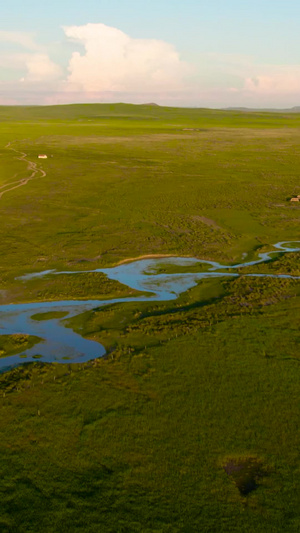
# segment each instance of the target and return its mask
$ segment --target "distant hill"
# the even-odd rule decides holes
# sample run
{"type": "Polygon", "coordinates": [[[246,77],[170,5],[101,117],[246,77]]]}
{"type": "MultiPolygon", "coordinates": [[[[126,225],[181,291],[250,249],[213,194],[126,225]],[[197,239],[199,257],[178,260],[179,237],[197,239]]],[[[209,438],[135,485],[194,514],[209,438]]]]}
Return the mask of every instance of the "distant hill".
{"type": "Polygon", "coordinates": [[[274,108],[257,108],[237,107],[233,107],[223,108],[223,110],[228,111],[232,111],[253,112],[264,112],[291,113],[300,113],[300,106],[295,106],[291,108],[282,109],[274,108]]]}

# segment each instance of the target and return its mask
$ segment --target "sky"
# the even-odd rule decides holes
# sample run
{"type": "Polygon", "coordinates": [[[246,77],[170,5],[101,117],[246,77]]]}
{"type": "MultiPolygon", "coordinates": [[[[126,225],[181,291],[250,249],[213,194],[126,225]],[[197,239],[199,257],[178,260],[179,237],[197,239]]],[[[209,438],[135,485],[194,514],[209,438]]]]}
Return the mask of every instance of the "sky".
{"type": "Polygon", "coordinates": [[[192,107],[269,107],[286,108],[300,105],[300,0],[152,0],[146,3],[139,0],[53,0],[47,4],[38,0],[9,0],[1,8],[0,35],[0,104],[41,104],[45,105],[82,102],[117,102],[142,103],[155,102],[161,105],[192,107]]]}

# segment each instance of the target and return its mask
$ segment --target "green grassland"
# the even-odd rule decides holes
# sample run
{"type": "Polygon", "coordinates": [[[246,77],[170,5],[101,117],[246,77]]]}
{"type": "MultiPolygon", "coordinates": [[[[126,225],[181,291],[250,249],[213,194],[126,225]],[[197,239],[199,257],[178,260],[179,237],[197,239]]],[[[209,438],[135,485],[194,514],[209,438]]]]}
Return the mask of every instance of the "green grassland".
{"type": "Polygon", "coordinates": [[[15,140],[12,146],[28,154],[28,159],[37,162],[48,173],[45,178],[37,179],[1,197],[0,231],[1,277],[7,291],[14,288],[14,277],[28,271],[56,268],[78,268],[78,260],[88,269],[110,265],[121,259],[149,253],[171,253],[209,259],[215,258],[233,262],[259,245],[298,237],[299,207],[288,203],[287,198],[300,191],[299,179],[300,165],[298,153],[300,119],[298,115],[244,114],[198,110],[183,110],[134,106],[70,106],[55,108],[0,108],[1,132],[0,136],[2,172],[6,181],[17,172],[26,173],[26,164],[15,159],[16,154],[3,146],[15,140]],[[37,161],[38,153],[50,155],[47,160],[37,161]]]}
{"type": "MultiPolygon", "coordinates": [[[[34,315],[35,320],[58,318],[81,334],[104,344],[108,356],[85,364],[27,364],[0,376],[0,529],[5,533],[191,532],[232,533],[300,531],[299,381],[300,280],[242,277],[204,280],[172,302],[134,302],[105,306],[64,321],[63,315],[34,315]],[[247,491],[249,483],[255,490],[247,491]]],[[[233,264],[256,258],[258,252],[271,251],[273,242],[299,240],[299,206],[288,203],[291,195],[300,193],[300,115],[179,109],[117,104],[11,108],[0,106],[0,185],[16,181],[15,173],[26,178],[26,163],[15,159],[16,153],[5,147],[9,142],[48,173],[0,197],[0,298],[3,303],[47,300],[126,297],[139,294],[99,273],[61,274],[20,281],[19,275],[44,270],[92,270],[145,254],[172,254],[233,264]],[[47,153],[48,160],[37,160],[38,153],[47,153]]],[[[299,274],[299,253],[275,254],[271,262],[241,269],[239,273],[299,274]]],[[[14,337],[1,337],[0,350],[15,354],[14,337]]],[[[159,272],[173,272],[172,266],[161,263],[159,272]]]]}
{"type": "Polygon", "coordinates": [[[5,357],[19,353],[20,351],[24,351],[32,347],[41,340],[36,337],[31,335],[17,334],[12,335],[0,335],[0,357],[5,357]]]}
{"type": "Polygon", "coordinates": [[[143,293],[129,288],[114,280],[110,280],[103,274],[99,272],[84,272],[71,275],[63,274],[58,275],[50,273],[44,277],[18,281],[13,290],[4,292],[2,298],[2,303],[18,301],[26,296],[26,301],[76,300],[85,299],[96,299],[98,300],[125,297],[144,294],[143,293]]]}

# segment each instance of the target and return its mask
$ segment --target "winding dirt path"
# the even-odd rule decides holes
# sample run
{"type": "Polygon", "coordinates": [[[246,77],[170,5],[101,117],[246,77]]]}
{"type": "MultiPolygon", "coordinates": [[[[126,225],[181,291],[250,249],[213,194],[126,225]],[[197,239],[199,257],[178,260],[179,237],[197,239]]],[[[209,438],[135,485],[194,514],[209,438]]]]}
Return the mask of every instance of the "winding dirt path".
{"type": "MultiPolygon", "coordinates": [[[[13,151],[20,155],[14,158],[27,163],[27,170],[31,172],[30,176],[14,181],[5,184],[0,187],[0,200],[3,195],[13,190],[25,185],[30,181],[40,178],[46,177],[46,172],[40,168],[38,168],[37,164],[27,159],[27,154],[16,149],[12,147],[13,142],[9,142],[5,147],[6,148],[13,151]]],[[[18,174],[15,174],[12,179],[17,178],[18,174]]]]}

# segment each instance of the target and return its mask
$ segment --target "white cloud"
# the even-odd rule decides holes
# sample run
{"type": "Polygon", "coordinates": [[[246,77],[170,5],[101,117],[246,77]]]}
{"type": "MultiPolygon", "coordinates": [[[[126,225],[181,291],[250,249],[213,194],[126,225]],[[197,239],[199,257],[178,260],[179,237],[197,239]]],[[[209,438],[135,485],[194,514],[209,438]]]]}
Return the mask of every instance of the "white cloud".
{"type": "Polygon", "coordinates": [[[60,66],[55,63],[45,54],[31,54],[33,55],[28,55],[25,61],[25,66],[27,71],[25,77],[22,78],[21,81],[34,82],[48,82],[52,81],[57,80],[62,77],[62,70],[60,66]]]}
{"type": "Polygon", "coordinates": [[[34,38],[34,34],[28,32],[6,31],[0,31],[0,42],[10,43],[19,45],[23,48],[30,50],[40,50],[44,48],[41,45],[37,44],[34,38]]]}
{"type": "Polygon", "coordinates": [[[288,95],[291,94],[298,93],[300,98],[300,66],[296,65],[292,66],[278,66],[276,67],[267,65],[258,69],[258,73],[251,77],[247,77],[245,81],[245,90],[258,94],[267,94],[271,95],[282,94],[288,95]]]}
{"type": "Polygon", "coordinates": [[[42,82],[46,83],[61,78],[63,73],[62,68],[50,59],[45,47],[38,44],[35,40],[33,34],[25,32],[0,31],[0,67],[5,71],[0,75],[0,79],[4,80],[6,75],[8,80],[12,80],[30,83],[42,82]]]}
{"type": "Polygon", "coordinates": [[[184,87],[184,79],[189,73],[191,69],[187,64],[182,61],[173,46],[163,41],[144,39],[133,39],[118,29],[101,24],[88,24],[83,26],[64,27],[65,35],[71,40],[84,46],[84,54],[82,55],[78,52],[73,53],[69,63],[67,83],[69,89],[80,90],[87,92],[115,91],[140,93],[145,91],[176,90],[184,87]]]}

